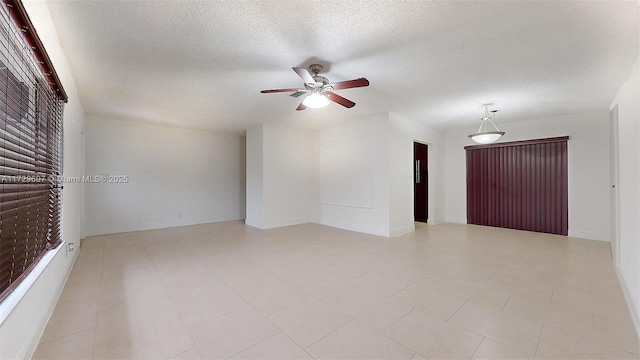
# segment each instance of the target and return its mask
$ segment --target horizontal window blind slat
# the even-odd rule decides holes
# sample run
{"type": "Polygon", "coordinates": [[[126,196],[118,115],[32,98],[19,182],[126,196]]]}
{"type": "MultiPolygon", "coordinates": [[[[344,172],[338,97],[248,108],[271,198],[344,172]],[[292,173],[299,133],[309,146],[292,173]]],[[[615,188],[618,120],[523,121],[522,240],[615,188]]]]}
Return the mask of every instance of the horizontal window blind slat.
{"type": "Polygon", "coordinates": [[[52,90],[42,73],[40,65],[35,59],[28,46],[24,46],[23,32],[14,27],[9,13],[17,8],[8,8],[5,1],[0,6],[0,197],[0,301],[4,298],[26,275],[47,250],[59,243],[62,235],[61,220],[62,189],[56,178],[62,174],[63,155],[62,157],[63,103],[52,90]]]}
{"type": "Polygon", "coordinates": [[[45,159],[47,154],[47,150],[46,146],[43,141],[38,142],[33,149],[25,149],[25,147],[8,141],[4,141],[0,140],[0,152],[4,152],[9,151],[23,156],[30,157],[35,157],[42,156],[43,159],[45,159]]]}
{"type": "Polygon", "coordinates": [[[16,193],[0,193],[0,203],[18,200],[27,199],[31,199],[43,197],[46,198],[49,196],[49,190],[35,190],[31,191],[16,193]]]}
{"type": "Polygon", "coordinates": [[[27,184],[0,184],[0,193],[6,194],[13,193],[33,191],[40,190],[46,190],[50,188],[50,184],[46,183],[29,183],[27,184]]]}
{"type": "Polygon", "coordinates": [[[28,131],[29,129],[23,126],[24,127],[19,128],[12,124],[15,121],[9,121],[9,124],[5,124],[5,125],[0,132],[4,135],[3,138],[6,139],[10,139],[12,143],[29,148],[34,148],[35,146],[34,142],[35,138],[35,134],[28,131]]]}

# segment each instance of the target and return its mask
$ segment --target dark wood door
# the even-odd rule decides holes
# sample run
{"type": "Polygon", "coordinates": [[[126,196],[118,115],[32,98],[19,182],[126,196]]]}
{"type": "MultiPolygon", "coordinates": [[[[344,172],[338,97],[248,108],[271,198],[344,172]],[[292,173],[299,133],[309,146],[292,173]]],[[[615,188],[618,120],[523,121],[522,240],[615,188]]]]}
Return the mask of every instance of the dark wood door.
{"type": "Polygon", "coordinates": [[[568,235],[568,200],[567,137],[561,137],[465,147],[467,158],[467,223],[472,224],[500,227],[564,235],[568,235]]]}
{"type": "Polygon", "coordinates": [[[428,147],[427,145],[414,142],[414,221],[427,222],[428,218],[428,184],[427,161],[428,147]]]}

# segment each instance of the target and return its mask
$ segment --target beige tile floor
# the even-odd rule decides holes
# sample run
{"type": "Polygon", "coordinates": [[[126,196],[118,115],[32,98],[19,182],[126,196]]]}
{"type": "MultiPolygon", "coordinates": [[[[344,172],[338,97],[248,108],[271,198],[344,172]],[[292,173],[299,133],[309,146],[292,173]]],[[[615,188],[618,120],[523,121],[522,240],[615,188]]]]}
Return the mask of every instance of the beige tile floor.
{"type": "Polygon", "coordinates": [[[616,358],[640,358],[639,342],[611,261],[609,243],[502,229],[448,224],[432,226],[420,225],[414,234],[388,239],[311,224],[260,231],[235,221],[184,227],[127,233],[87,238],[53,315],[33,358],[96,359],[223,359],[363,359],[616,358]]]}

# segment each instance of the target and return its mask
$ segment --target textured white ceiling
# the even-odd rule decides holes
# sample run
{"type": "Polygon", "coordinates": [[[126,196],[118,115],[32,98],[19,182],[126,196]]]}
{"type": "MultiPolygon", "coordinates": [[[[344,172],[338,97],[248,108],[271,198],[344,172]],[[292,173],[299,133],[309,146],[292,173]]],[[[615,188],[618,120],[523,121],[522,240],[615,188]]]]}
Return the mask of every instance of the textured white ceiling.
{"type": "Polygon", "coordinates": [[[607,108],[626,77],[639,51],[638,3],[631,1],[526,2],[522,1],[461,2],[393,1],[70,1],[48,2],[87,114],[224,131],[239,132],[261,122],[278,121],[313,128],[370,113],[390,111],[443,130],[464,127],[475,128],[483,114],[481,103],[494,103],[499,110],[497,124],[607,108]],[[294,111],[299,101],[285,94],[259,94],[260,89],[302,87],[301,79],[290,68],[317,62],[325,66],[325,76],[334,82],[367,76],[371,87],[337,91],[358,104],[350,110],[335,104],[321,110],[294,111]]]}

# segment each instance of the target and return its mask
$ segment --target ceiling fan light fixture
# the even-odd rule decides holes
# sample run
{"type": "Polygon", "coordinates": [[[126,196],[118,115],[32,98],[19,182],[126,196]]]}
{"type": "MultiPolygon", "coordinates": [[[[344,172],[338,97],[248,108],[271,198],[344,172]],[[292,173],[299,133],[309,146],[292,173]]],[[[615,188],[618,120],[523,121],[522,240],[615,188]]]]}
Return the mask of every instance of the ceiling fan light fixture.
{"type": "Polygon", "coordinates": [[[329,105],[329,101],[326,96],[318,93],[313,93],[306,97],[302,103],[305,106],[309,108],[317,109],[325,107],[329,105]]]}
{"type": "Polygon", "coordinates": [[[325,107],[331,102],[338,104],[346,108],[350,108],[355,107],[356,103],[337,94],[333,91],[369,86],[369,81],[365,78],[361,78],[350,80],[331,83],[326,77],[318,75],[323,70],[323,66],[318,64],[311,64],[308,69],[300,67],[294,67],[292,68],[304,82],[304,88],[291,88],[263,90],[259,92],[264,93],[272,93],[291,92],[290,96],[296,98],[305,95],[302,102],[297,106],[296,111],[301,111],[310,108],[317,109],[325,107]]]}
{"type": "Polygon", "coordinates": [[[484,105],[485,109],[485,116],[481,120],[481,124],[479,128],[477,133],[472,134],[467,136],[474,141],[481,144],[486,144],[491,143],[497,140],[505,134],[505,132],[500,130],[493,121],[493,118],[498,110],[491,110],[491,115],[489,114],[488,105],[484,105]],[[491,131],[487,129],[487,124],[490,124],[496,131],[491,131]]]}
{"type": "Polygon", "coordinates": [[[471,139],[478,143],[482,144],[486,144],[491,143],[497,140],[504,135],[504,132],[500,131],[501,132],[490,132],[478,133],[470,135],[469,136],[471,139]]]}

